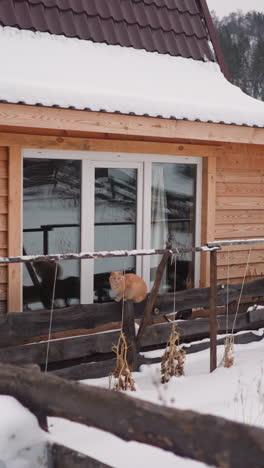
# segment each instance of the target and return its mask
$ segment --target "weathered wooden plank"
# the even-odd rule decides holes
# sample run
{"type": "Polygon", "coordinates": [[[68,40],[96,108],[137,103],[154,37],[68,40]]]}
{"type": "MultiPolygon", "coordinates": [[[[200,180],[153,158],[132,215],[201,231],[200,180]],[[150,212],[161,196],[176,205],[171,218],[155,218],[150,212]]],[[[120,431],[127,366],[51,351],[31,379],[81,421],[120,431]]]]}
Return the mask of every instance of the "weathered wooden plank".
{"type": "Polygon", "coordinates": [[[242,209],[240,210],[216,210],[216,224],[224,225],[225,224],[229,225],[238,224],[259,224],[263,220],[264,225],[264,211],[258,210],[246,210],[242,209]]]}
{"type": "Polygon", "coordinates": [[[33,128],[91,132],[132,135],[145,137],[176,138],[189,140],[242,143],[258,145],[264,145],[263,129],[231,125],[188,121],[138,116],[125,115],[56,108],[42,107],[0,103],[0,125],[18,127],[31,127],[33,128]]]}
{"type": "Polygon", "coordinates": [[[262,468],[264,453],[264,430],[256,427],[234,422],[214,416],[199,414],[192,411],[181,410],[158,405],[129,396],[121,392],[114,392],[101,388],[64,380],[58,377],[44,374],[39,372],[1,364],[0,369],[0,393],[14,397],[24,406],[34,413],[40,422],[40,408],[43,415],[54,417],[63,417],[75,422],[107,431],[124,440],[133,440],[155,446],[172,452],[180,456],[194,459],[210,465],[226,468],[262,468]]]}
{"type": "Polygon", "coordinates": [[[231,196],[233,197],[225,196],[218,196],[216,200],[216,208],[224,210],[228,209],[232,210],[242,209],[249,210],[247,209],[260,210],[264,210],[264,197],[239,197],[231,196]]]}
{"type": "MultiPolygon", "coordinates": [[[[104,324],[114,322],[120,322],[122,314],[122,303],[106,303],[104,304],[94,304],[74,306],[64,309],[60,309],[54,310],[53,316],[52,329],[52,333],[68,330],[92,329],[104,324]]],[[[49,329],[50,311],[45,310],[8,314],[0,317],[0,347],[20,344],[31,337],[43,336],[47,335],[49,329]]],[[[194,307],[209,307],[209,288],[202,288],[176,292],[175,295],[171,294],[161,295],[157,297],[153,310],[155,318],[168,313],[172,313],[175,300],[176,311],[192,309],[194,307]]],[[[259,297],[263,296],[264,284],[264,279],[262,278],[255,281],[251,281],[246,284],[243,289],[243,298],[259,297]]],[[[217,293],[217,306],[226,305],[226,300],[227,290],[226,286],[218,286],[217,293]]],[[[229,289],[229,299],[231,303],[239,298],[242,283],[233,285],[229,289]]],[[[145,307],[145,301],[139,304],[134,304],[134,318],[141,318],[145,307]]]]}
{"type": "Polygon", "coordinates": [[[0,196],[7,196],[8,194],[8,179],[6,178],[0,178],[0,196]]]}
{"type": "Polygon", "coordinates": [[[127,362],[131,370],[136,369],[137,365],[137,359],[136,336],[135,330],[134,313],[134,303],[131,301],[126,301],[123,306],[122,319],[122,331],[125,335],[126,341],[128,347],[127,354],[127,362]]]}
{"type": "Polygon", "coordinates": [[[0,247],[1,249],[9,247],[8,246],[8,235],[6,231],[2,231],[2,233],[0,230],[0,247]]]}
{"type": "Polygon", "coordinates": [[[264,169],[263,146],[261,148],[257,148],[252,150],[252,154],[243,154],[248,148],[244,144],[241,149],[241,154],[232,154],[232,152],[229,156],[227,151],[226,157],[217,158],[217,169],[225,169],[252,170],[257,170],[264,169]]]}
{"type": "MultiPolygon", "coordinates": [[[[242,277],[238,278],[229,278],[229,283],[233,285],[235,284],[242,283],[244,279],[245,278],[242,277]]],[[[218,285],[221,285],[226,284],[227,280],[226,278],[224,279],[219,279],[218,281],[218,285]]],[[[246,276],[245,281],[247,283],[251,282],[252,281],[252,277],[248,276],[246,276]]],[[[255,280],[261,279],[261,277],[255,276],[254,277],[255,280]]]]}
{"type": "Polygon", "coordinates": [[[8,275],[8,271],[7,266],[0,266],[0,283],[4,283],[5,284],[7,283],[8,275]]]}
{"type": "Polygon", "coordinates": [[[8,157],[8,155],[7,148],[5,147],[0,147],[0,161],[7,161],[8,157]]]}
{"type": "MultiPolygon", "coordinates": [[[[50,342],[49,353],[49,363],[56,363],[73,359],[93,357],[97,354],[105,355],[111,353],[113,344],[117,344],[120,332],[118,330],[109,332],[70,338],[54,340],[50,342]]],[[[0,349],[0,361],[8,363],[20,363],[29,364],[31,363],[44,364],[46,359],[47,341],[39,343],[0,349]]],[[[182,321],[178,322],[178,330],[182,340],[187,340],[209,337],[209,323],[207,319],[198,319],[196,320],[182,321]]],[[[142,348],[166,343],[171,333],[171,323],[164,323],[162,324],[148,326],[142,339],[142,348]]],[[[264,315],[263,321],[254,323],[249,321],[248,313],[242,313],[237,316],[236,325],[234,329],[236,331],[258,328],[264,325],[264,315]]],[[[226,316],[217,317],[219,334],[226,331],[226,316]]],[[[234,322],[234,316],[229,315],[229,330],[231,330],[234,322]]]]}
{"type": "MultiPolygon", "coordinates": [[[[71,380],[80,380],[100,378],[108,376],[115,366],[116,359],[109,359],[107,360],[89,363],[85,363],[69,367],[51,371],[50,374],[71,380]]],[[[235,335],[235,344],[246,344],[263,340],[263,336],[250,331],[242,334],[235,335]]],[[[196,343],[190,343],[183,348],[187,354],[196,353],[209,348],[210,344],[209,339],[196,343]]],[[[161,357],[149,358],[141,356],[138,357],[138,364],[139,370],[141,365],[146,365],[155,364],[161,362],[161,357]]],[[[217,346],[223,345],[225,341],[225,337],[217,339],[217,346]]],[[[263,320],[263,316],[257,320],[263,320]]]]}
{"type": "MultiPolygon", "coordinates": [[[[241,264],[241,265],[245,265],[247,257],[247,252],[238,250],[234,251],[233,250],[228,253],[227,251],[220,251],[218,254],[218,266],[236,265],[241,264]]],[[[252,250],[250,256],[250,263],[254,264],[259,263],[264,263],[264,250],[252,250]]],[[[248,247],[247,250],[248,252],[248,247]]]]}
{"type": "Polygon", "coordinates": [[[0,178],[8,178],[8,166],[6,161],[1,160],[1,157],[0,160],[0,178]]]}
{"type": "Polygon", "coordinates": [[[1,284],[0,282],[0,301],[6,301],[7,299],[7,284],[1,284]]]}
{"type": "Polygon", "coordinates": [[[210,314],[209,318],[210,330],[210,372],[212,372],[216,369],[217,365],[217,337],[218,325],[216,313],[217,303],[217,251],[210,251],[210,314]]]}
{"type": "Polygon", "coordinates": [[[4,213],[7,214],[8,210],[8,200],[7,196],[2,197],[1,195],[0,200],[0,213],[4,213]]]}
{"type": "Polygon", "coordinates": [[[53,444],[49,449],[49,459],[52,460],[50,468],[112,468],[111,466],[101,462],[79,452],[73,450],[67,447],[57,444],[53,444]]]}
{"type": "Polygon", "coordinates": [[[8,146],[18,145],[24,148],[29,148],[67,150],[83,151],[118,152],[148,154],[183,155],[201,157],[222,155],[222,150],[221,145],[211,145],[158,142],[136,141],[127,139],[123,140],[116,139],[114,140],[102,138],[95,139],[91,138],[59,136],[41,135],[14,133],[8,133],[0,132],[0,141],[8,146]]]}
{"type": "Polygon", "coordinates": [[[251,184],[253,183],[260,184],[264,182],[264,169],[257,169],[253,170],[247,169],[217,169],[216,180],[220,183],[230,183],[251,184]]]}
{"type": "Polygon", "coordinates": [[[264,195],[264,187],[263,183],[247,183],[247,184],[240,182],[235,183],[217,183],[216,192],[217,196],[243,197],[260,197],[264,195]]]}
{"type": "Polygon", "coordinates": [[[0,214],[0,231],[7,231],[8,225],[8,219],[6,214],[0,214]]]}
{"type": "MultiPolygon", "coordinates": [[[[226,225],[226,224],[216,226],[216,238],[221,239],[240,238],[249,237],[253,238],[260,237],[264,237],[264,223],[258,224],[241,224],[237,223],[237,224],[226,225]]],[[[261,216],[259,220],[261,222],[261,216]]]]}
{"type": "Polygon", "coordinates": [[[241,277],[243,278],[245,274],[245,269],[246,271],[246,276],[251,276],[252,279],[256,276],[263,276],[264,274],[264,263],[252,263],[250,258],[249,262],[250,262],[246,270],[247,255],[244,258],[244,264],[232,265],[227,265],[219,266],[217,271],[217,275],[218,279],[231,278],[236,278],[241,277]]]}

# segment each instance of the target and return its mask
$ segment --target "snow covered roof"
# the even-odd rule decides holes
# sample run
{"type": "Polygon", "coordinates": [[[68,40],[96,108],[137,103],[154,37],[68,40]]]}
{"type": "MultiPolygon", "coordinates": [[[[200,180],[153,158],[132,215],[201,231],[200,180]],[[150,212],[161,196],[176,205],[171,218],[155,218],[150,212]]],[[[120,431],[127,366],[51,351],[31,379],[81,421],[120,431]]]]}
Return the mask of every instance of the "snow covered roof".
{"type": "Polygon", "coordinates": [[[199,60],[207,59],[214,61],[214,54],[208,43],[210,39],[206,25],[205,13],[199,0],[63,0],[0,0],[0,25],[15,27],[22,29],[43,32],[112,45],[117,45],[166,54],[199,60]]]}
{"type": "Polygon", "coordinates": [[[238,88],[229,83],[222,73],[218,64],[209,61],[205,62],[135,49],[128,47],[113,46],[43,33],[20,30],[16,28],[0,27],[0,61],[1,65],[0,84],[0,100],[10,103],[22,103],[31,105],[58,106],[64,108],[86,109],[94,111],[116,112],[130,114],[208,122],[264,127],[264,103],[247,96],[238,88]]]}

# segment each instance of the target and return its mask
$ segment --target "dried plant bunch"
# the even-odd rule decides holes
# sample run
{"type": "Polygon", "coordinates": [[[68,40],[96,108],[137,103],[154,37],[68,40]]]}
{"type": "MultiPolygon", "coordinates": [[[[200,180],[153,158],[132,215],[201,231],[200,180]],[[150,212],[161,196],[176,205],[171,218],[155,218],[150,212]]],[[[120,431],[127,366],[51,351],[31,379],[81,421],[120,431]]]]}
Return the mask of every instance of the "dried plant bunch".
{"type": "Polygon", "coordinates": [[[163,383],[167,383],[171,377],[176,376],[180,376],[184,375],[184,370],[186,354],[184,350],[180,348],[179,344],[180,336],[176,329],[176,323],[174,322],[172,326],[171,334],[166,346],[164,354],[162,358],[161,367],[161,375],[162,373],[161,382],[163,383]]]}
{"type": "Polygon", "coordinates": [[[229,368],[233,366],[234,362],[234,337],[233,335],[230,335],[226,336],[224,344],[224,357],[223,359],[224,363],[224,367],[229,368]]]}
{"type": "Polygon", "coordinates": [[[110,388],[116,391],[124,390],[125,391],[129,390],[136,391],[135,382],[132,376],[132,373],[129,367],[127,360],[127,355],[128,347],[127,343],[126,338],[123,332],[121,331],[119,339],[118,344],[113,346],[113,350],[117,357],[116,366],[114,370],[110,375],[110,388]],[[116,379],[112,387],[112,378],[116,379]]]}

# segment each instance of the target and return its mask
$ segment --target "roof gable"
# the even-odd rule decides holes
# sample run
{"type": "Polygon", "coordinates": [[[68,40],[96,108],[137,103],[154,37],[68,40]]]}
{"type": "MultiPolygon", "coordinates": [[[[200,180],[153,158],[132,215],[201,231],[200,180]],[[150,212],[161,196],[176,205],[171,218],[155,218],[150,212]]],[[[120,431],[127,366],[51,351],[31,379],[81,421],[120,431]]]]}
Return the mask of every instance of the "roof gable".
{"type": "Polygon", "coordinates": [[[198,0],[0,0],[0,26],[12,26],[21,29],[44,32],[57,35],[64,35],[71,38],[77,38],[112,45],[117,45],[154,52],[198,60],[206,60],[215,61],[214,55],[209,45],[209,37],[202,9],[198,0]]]}

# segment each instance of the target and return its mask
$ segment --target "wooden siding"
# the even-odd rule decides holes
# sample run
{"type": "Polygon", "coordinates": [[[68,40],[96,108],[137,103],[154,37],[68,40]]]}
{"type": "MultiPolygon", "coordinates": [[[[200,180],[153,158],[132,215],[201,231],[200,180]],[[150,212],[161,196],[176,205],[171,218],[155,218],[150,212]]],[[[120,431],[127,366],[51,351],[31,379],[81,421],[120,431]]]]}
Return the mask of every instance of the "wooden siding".
{"type": "MultiPolygon", "coordinates": [[[[0,146],[0,256],[7,256],[8,252],[8,149],[0,146]]],[[[8,271],[6,266],[0,266],[0,312],[6,312],[7,308],[7,293],[8,271]]]]}
{"type": "MultiPolygon", "coordinates": [[[[215,238],[220,239],[257,238],[264,237],[264,149],[262,155],[257,156],[250,153],[236,156],[232,155],[225,157],[217,158],[216,185],[216,213],[215,238]]],[[[257,245],[251,248],[244,246],[233,246],[218,253],[218,282],[225,282],[228,277],[231,282],[241,282],[246,273],[246,280],[251,280],[260,277],[264,275],[264,246],[257,245]],[[245,271],[248,258],[249,262],[247,271],[245,271]]]]}

